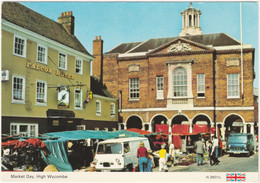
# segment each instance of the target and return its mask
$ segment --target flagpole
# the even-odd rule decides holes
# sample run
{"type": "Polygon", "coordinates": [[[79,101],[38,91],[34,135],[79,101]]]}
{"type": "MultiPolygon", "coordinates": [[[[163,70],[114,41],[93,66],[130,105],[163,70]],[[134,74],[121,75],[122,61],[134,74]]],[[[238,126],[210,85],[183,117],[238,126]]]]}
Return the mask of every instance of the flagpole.
{"type": "Polygon", "coordinates": [[[243,78],[243,39],[242,24],[242,5],[240,1],[240,32],[241,36],[240,34],[241,38],[241,88],[242,100],[244,97],[244,89],[243,85],[244,87],[243,78]]]}

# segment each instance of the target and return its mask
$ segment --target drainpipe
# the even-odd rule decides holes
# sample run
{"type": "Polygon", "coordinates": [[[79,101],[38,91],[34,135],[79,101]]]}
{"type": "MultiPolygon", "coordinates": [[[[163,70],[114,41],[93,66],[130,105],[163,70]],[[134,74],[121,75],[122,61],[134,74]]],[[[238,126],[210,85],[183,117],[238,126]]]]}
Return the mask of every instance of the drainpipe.
{"type": "Polygon", "coordinates": [[[213,120],[215,123],[214,122],[215,131],[214,135],[217,136],[217,128],[216,113],[216,82],[215,84],[216,80],[216,51],[214,51],[213,54],[213,109],[214,107],[213,114],[213,120]]]}

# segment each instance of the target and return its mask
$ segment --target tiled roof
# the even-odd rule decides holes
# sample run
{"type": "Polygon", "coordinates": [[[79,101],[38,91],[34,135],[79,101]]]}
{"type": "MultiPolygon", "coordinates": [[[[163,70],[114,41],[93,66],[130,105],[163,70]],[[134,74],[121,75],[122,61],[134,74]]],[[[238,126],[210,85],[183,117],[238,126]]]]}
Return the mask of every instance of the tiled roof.
{"type": "Polygon", "coordinates": [[[14,2],[4,2],[2,5],[2,19],[29,30],[36,33],[67,46],[90,56],[91,56],[88,52],[76,37],[77,36],[71,35],[69,34],[62,25],[36,12],[18,3],[14,2]]]}
{"type": "MultiPolygon", "coordinates": [[[[178,38],[179,37],[170,37],[168,38],[164,38],[150,39],[147,41],[143,42],[136,42],[135,45],[136,48],[134,48],[133,43],[123,43],[113,49],[109,52],[107,53],[124,53],[128,51],[130,52],[128,53],[146,52],[157,48],[174,40],[178,38]],[[139,47],[137,44],[139,43],[139,47]],[[132,49],[131,51],[129,50],[132,49]]],[[[231,37],[226,34],[222,33],[218,33],[214,34],[207,34],[191,36],[188,36],[180,37],[203,45],[211,45],[214,47],[223,46],[240,45],[240,42],[237,41],[231,37]]]]}
{"type": "Polygon", "coordinates": [[[132,49],[141,43],[143,42],[133,42],[131,43],[123,43],[118,46],[115,48],[106,53],[106,54],[113,53],[124,53],[132,49]]]}

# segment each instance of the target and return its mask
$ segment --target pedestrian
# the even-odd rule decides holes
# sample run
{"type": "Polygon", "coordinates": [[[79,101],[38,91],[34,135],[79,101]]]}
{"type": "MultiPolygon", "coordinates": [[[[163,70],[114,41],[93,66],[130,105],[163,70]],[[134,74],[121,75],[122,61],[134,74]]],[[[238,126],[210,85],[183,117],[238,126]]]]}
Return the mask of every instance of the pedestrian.
{"type": "Polygon", "coordinates": [[[172,168],[174,166],[175,156],[175,147],[173,143],[172,142],[172,141],[167,142],[169,143],[169,152],[170,160],[172,163],[172,168]]]}
{"type": "Polygon", "coordinates": [[[161,150],[159,152],[159,172],[161,172],[165,170],[166,171],[168,171],[168,168],[166,163],[167,161],[167,155],[166,157],[167,152],[165,148],[166,146],[165,142],[164,144],[161,145],[161,150]]]}
{"type": "Polygon", "coordinates": [[[147,150],[144,145],[144,142],[140,142],[139,147],[137,151],[137,157],[139,166],[140,172],[143,172],[147,170],[147,160],[148,154],[147,150]]]}
{"type": "Polygon", "coordinates": [[[199,159],[201,156],[201,165],[203,165],[203,156],[205,149],[205,144],[202,140],[202,137],[199,137],[199,141],[197,141],[195,145],[197,157],[197,166],[199,166],[199,159]]]}
{"type": "Polygon", "coordinates": [[[213,166],[216,162],[216,160],[213,153],[212,154],[213,148],[213,146],[212,141],[208,141],[208,149],[210,161],[210,165],[213,166]]]}
{"type": "Polygon", "coordinates": [[[152,150],[149,150],[148,153],[147,170],[147,172],[152,172],[152,168],[156,167],[155,166],[154,159],[152,152],[152,150]]]}
{"type": "Polygon", "coordinates": [[[223,154],[223,143],[220,137],[219,140],[219,156],[222,156],[223,154]]]}
{"type": "Polygon", "coordinates": [[[218,165],[220,161],[218,159],[218,149],[219,141],[217,137],[215,135],[213,138],[213,148],[212,146],[213,150],[211,154],[212,156],[214,152],[214,156],[216,159],[216,164],[218,165]]]}

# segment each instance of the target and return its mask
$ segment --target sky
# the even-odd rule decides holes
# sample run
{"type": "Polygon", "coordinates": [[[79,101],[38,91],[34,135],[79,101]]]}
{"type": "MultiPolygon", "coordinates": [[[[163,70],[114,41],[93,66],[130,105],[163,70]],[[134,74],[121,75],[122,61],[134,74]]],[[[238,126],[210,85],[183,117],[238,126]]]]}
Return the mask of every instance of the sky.
{"type": "MultiPolygon", "coordinates": [[[[59,17],[62,12],[72,11],[75,18],[75,35],[87,50],[92,54],[92,43],[96,36],[101,36],[104,42],[104,52],[107,52],[122,43],[144,41],[153,38],[176,37],[181,32],[182,22],[181,12],[190,6],[190,2],[84,2],[59,2],[23,2],[20,3],[35,11],[57,22],[59,17]]],[[[203,34],[220,33],[225,33],[231,36],[237,40],[241,41],[240,20],[240,3],[236,2],[193,2],[193,7],[200,10],[202,13],[200,20],[201,27],[203,34]]],[[[258,23],[259,19],[258,10],[259,8],[258,1],[253,2],[242,2],[242,21],[243,43],[252,45],[255,49],[255,66],[256,78],[254,82],[254,87],[258,89],[258,51],[258,39],[258,23]]]]}

